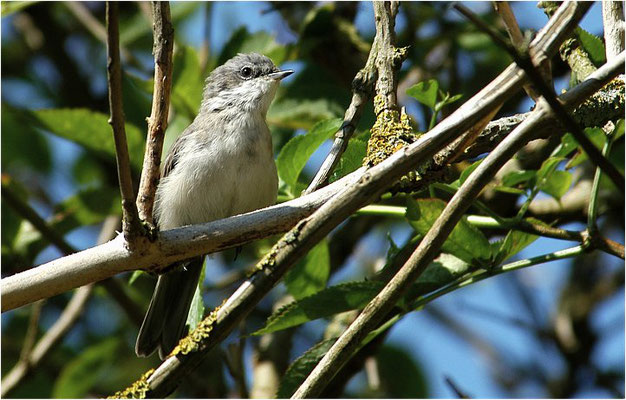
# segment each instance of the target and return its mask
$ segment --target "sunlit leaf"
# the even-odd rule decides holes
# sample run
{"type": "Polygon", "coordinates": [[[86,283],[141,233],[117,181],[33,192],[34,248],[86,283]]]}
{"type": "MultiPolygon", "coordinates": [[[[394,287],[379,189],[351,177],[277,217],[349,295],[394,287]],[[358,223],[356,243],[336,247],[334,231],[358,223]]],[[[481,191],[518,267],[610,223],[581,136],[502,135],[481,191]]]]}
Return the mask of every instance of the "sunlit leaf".
{"type": "Polygon", "coordinates": [[[583,48],[587,53],[594,64],[598,67],[606,62],[605,47],[602,40],[598,37],[579,27],[576,28],[576,33],[581,43],[583,48]]]}
{"type": "Polygon", "coordinates": [[[383,286],[383,282],[371,281],[363,281],[359,282],[351,282],[342,284],[324,289],[312,295],[290,303],[282,307],[269,317],[264,327],[253,334],[260,335],[269,333],[299,325],[309,321],[334,315],[343,312],[364,307],[380,290],[383,286]]]}
{"type": "Polygon", "coordinates": [[[342,119],[334,119],[321,122],[317,124],[306,134],[292,138],[283,148],[277,158],[276,162],[279,176],[289,187],[292,195],[296,196],[296,184],[299,176],[306,163],[310,157],[323,142],[331,137],[339,128],[342,122],[342,119]]]}
{"type": "MultiPolygon", "coordinates": [[[[115,161],[115,149],[113,131],[108,122],[109,116],[99,112],[95,112],[87,109],[42,109],[30,112],[32,119],[36,126],[68,140],[75,142],[90,151],[111,161],[115,161]]],[[[144,148],[144,134],[136,127],[127,123],[125,127],[131,165],[137,172],[141,170],[144,148]]]]}
{"type": "Polygon", "coordinates": [[[550,176],[545,179],[541,186],[541,191],[546,193],[558,200],[567,192],[571,185],[572,181],[572,176],[569,172],[565,171],[558,170],[553,172],[550,176]]]}
{"type": "Polygon", "coordinates": [[[312,248],[304,258],[286,274],[284,281],[290,294],[296,299],[300,299],[313,294],[325,288],[330,272],[330,258],[327,240],[322,240],[316,246],[312,248]]]}
{"type": "Polygon", "coordinates": [[[434,79],[429,80],[420,82],[412,86],[406,90],[406,93],[431,109],[435,109],[436,103],[437,105],[437,100],[439,85],[438,81],[434,79]]]}
{"type": "MultiPolygon", "coordinates": [[[[487,265],[491,257],[491,248],[489,242],[481,232],[462,218],[450,234],[442,247],[444,251],[453,255],[470,264],[487,265]]],[[[406,217],[413,228],[421,235],[425,235],[430,229],[445,207],[446,203],[438,199],[421,199],[415,200],[407,196],[407,206],[406,217]]]]}
{"type": "Polygon", "coordinates": [[[334,170],[330,180],[332,182],[354,171],[363,165],[363,160],[367,152],[367,141],[356,138],[350,140],[345,152],[343,153],[337,166],[334,170]]]}

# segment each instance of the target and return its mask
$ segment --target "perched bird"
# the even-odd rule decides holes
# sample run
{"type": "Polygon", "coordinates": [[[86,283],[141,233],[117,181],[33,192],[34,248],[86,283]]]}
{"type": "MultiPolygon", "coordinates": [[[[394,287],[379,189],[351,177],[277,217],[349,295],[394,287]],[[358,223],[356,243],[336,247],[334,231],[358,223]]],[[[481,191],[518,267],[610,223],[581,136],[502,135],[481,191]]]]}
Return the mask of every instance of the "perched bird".
{"type": "MultiPolygon", "coordinates": [[[[291,74],[292,70],[279,70],[268,57],[256,53],[239,54],[214,70],[207,79],[199,112],[194,120],[173,143],[166,157],[155,199],[154,218],[160,230],[207,222],[247,212],[274,204],[277,196],[278,179],[273,155],[271,135],[266,122],[266,115],[281,79],[291,74]]],[[[199,280],[204,257],[200,256],[171,266],[159,277],[148,309],[138,335],[135,351],[138,356],[148,356],[158,349],[160,358],[165,359],[183,335],[192,299],[199,280]]]]}

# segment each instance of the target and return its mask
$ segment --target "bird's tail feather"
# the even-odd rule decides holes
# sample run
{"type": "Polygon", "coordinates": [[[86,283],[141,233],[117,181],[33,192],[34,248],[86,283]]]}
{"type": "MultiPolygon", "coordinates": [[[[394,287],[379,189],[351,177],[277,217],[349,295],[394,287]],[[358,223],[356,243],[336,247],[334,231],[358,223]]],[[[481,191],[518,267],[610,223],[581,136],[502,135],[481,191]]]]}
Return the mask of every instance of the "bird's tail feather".
{"type": "Polygon", "coordinates": [[[173,349],[183,335],[186,322],[191,304],[199,279],[203,265],[203,256],[186,261],[181,265],[174,268],[159,277],[148,309],[138,335],[135,349],[137,356],[146,357],[158,349],[160,358],[164,359],[173,349]]]}

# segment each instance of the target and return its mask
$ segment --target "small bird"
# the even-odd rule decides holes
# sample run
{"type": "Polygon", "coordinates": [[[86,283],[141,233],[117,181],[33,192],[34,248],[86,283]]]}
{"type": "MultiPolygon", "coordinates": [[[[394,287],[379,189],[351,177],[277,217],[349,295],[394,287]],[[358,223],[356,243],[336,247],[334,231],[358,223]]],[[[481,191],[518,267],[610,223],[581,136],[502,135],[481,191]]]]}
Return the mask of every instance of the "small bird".
{"type": "MultiPolygon", "coordinates": [[[[207,222],[247,212],[274,204],[277,196],[278,181],[272,148],[272,140],[266,121],[266,115],[281,80],[294,72],[290,70],[279,70],[268,57],[255,53],[239,54],[214,70],[207,79],[199,112],[193,122],[186,128],[169,149],[156,193],[154,213],[155,221],[160,230],[207,222]]],[[[165,269],[166,273],[159,276],[151,301],[138,335],[135,350],[138,356],[147,357],[157,350],[162,360],[170,353],[183,335],[192,299],[200,277],[204,255],[175,264],[165,269]]]]}

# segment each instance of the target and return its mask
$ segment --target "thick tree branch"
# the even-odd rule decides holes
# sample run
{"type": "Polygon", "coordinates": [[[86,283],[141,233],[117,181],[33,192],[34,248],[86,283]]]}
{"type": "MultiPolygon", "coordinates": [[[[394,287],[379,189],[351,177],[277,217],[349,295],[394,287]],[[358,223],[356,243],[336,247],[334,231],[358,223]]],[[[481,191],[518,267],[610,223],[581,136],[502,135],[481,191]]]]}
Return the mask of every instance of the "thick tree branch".
{"type": "Polygon", "coordinates": [[[123,219],[123,231],[129,246],[133,246],[136,238],[141,232],[141,227],[136,206],[130,168],[130,163],[127,144],[122,103],[121,68],[119,50],[118,4],[107,0],[106,7],[107,53],[107,71],[109,106],[111,116],[109,122],[113,129],[116,152],[118,177],[122,199],[123,219]]]}
{"type": "Polygon", "coordinates": [[[607,61],[612,59],[625,50],[625,34],[624,13],[624,1],[617,1],[609,0],[607,1],[602,1],[602,9],[606,56],[607,61]]]}
{"type": "Polygon", "coordinates": [[[155,60],[154,87],[151,115],[148,119],[148,133],[141,177],[137,200],[137,205],[141,219],[151,224],[153,223],[153,208],[156,189],[159,181],[161,157],[164,137],[167,126],[172,80],[172,59],[174,40],[174,31],[171,21],[169,2],[151,1],[153,17],[153,35],[154,39],[153,52],[155,60]]]}
{"type": "Polygon", "coordinates": [[[345,186],[353,183],[363,174],[362,168],[336,182],[307,196],[261,210],[212,222],[160,232],[157,240],[148,244],[143,251],[131,252],[126,247],[123,237],[119,236],[112,241],[50,262],[1,280],[1,296],[2,312],[13,309],[40,299],[50,297],[81,286],[108,278],[122,272],[138,269],[157,271],[173,262],[238,246],[251,241],[287,231],[303,218],[309,215],[345,186]]]}

